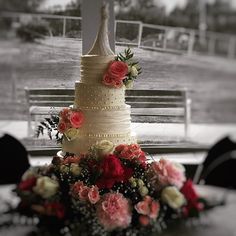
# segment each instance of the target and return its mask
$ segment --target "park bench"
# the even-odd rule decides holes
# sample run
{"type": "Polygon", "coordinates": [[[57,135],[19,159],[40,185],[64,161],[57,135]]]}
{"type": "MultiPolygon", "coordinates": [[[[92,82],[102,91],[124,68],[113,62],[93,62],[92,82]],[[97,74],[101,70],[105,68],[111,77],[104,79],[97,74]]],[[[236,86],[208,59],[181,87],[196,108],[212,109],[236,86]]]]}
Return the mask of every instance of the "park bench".
{"type": "MultiPolygon", "coordinates": [[[[187,137],[190,123],[191,123],[191,99],[188,97],[187,90],[137,90],[133,89],[131,90],[126,90],[126,103],[131,105],[131,114],[132,122],[176,122],[180,122],[184,123],[185,137],[187,137]]],[[[37,121],[37,117],[44,116],[48,116],[49,114],[56,113],[63,107],[67,107],[73,104],[74,100],[74,88],[25,88],[27,105],[28,107],[28,135],[32,134],[32,121],[37,121]]]]}
{"type": "Polygon", "coordinates": [[[190,123],[191,123],[191,100],[186,89],[180,90],[133,90],[126,90],[126,103],[131,105],[131,114],[132,122],[137,122],[160,123],[184,123],[184,128],[185,138],[189,137],[188,136],[190,123]]]}
{"type": "Polygon", "coordinates": [[[31,136],[33,131],[32,126],[32,122],[37,122],[39,118],[48,116],[51,114],[55,114],[59,112],[63,107],[67,107],[73,104],[74,98],[74,88],[31,88],[25,87],[26,102],[28,109],[28,115],[27,119],[28,125],[27,123],[28,129],[28,136],[31,136]]]}

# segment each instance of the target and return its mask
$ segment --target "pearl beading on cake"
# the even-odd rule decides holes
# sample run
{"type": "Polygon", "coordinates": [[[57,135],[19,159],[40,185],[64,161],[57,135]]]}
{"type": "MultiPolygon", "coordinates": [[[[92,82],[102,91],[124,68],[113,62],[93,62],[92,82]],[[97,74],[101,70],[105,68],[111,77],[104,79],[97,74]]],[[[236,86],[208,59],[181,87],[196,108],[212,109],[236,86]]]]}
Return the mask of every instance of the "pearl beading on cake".
{"type": "Polygon", "coordinates": [[[79,108],[86,107],[84,108],[99,109],[119,109],[125,106],[125,88],[110,88],[102,84],[97,85],[97,84],[93,85],[80,82],[77,81],[75,84],[75,106],[79,108]]]}
{"type": "Polygon", "coordinates": [[[130,131],[129,133],[123,134],[91,134],[81,133],[81,135],[90,137],[94,137],[97,138],[95,137],[104,138],[125,138],[130,136],[130,131]]]}
{"type": "MultiPolygon", "coordinates": [[[[103,137],[89,137],[81,135],[81,136],[75,139],[76,140],[69,141],[65,139],[63,141],[62,146],[62,150],[65,152],[69,152],[77,154],[86,153],[89,148],[93,145],[100,141],[106,139],[103,137]]],[[[136,134],[134,133],[130,133],[125,137],[107,137],[107,139],[108,139],[116,145],[122,144],[126,144],[137,143],[136,134]]]]}

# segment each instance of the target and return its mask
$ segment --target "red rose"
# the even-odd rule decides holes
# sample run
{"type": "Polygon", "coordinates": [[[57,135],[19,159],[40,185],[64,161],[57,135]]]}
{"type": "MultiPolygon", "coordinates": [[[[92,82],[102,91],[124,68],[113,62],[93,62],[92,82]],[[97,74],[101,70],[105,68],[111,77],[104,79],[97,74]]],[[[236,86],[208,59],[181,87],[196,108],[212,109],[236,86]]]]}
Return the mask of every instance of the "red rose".
{"type": "Polygon", "coordinates": [[[28,191],[33,190],[31,189],[35,186],[36,182],[36,177],[32,177],[30,178],[25,180],[19,183],[19,184],[18,188],[22,191],[28,191]]]}
{"type": "Polygon", "coordinates": [[[100,168],[102,172],[102,174],[100,178],[97,182],[96,185],[100,188],[112,188],[115,183],[118,182],[124,181],[125,182],[132,176],[133,172],[134,171],[130,168],[127,168],[123,166],[121,162],[117,156],[111,154],[106,156],[105,156],[102,162],[101,163],[100,168]]]}
{"type": "Polygon", "coordinates": [[[119,61],[112,61],[109,65],[108,70],[109,71],[107,71],[110,77],[115,78],[118,80],[123,80],[126,75],[128,72],[128,66],[125,62],[119,61]]]}
{"type": "Polygon", "coordinates": [[[45,212],[47,215],[51,216],[55,216],[60,219],[64,218],[65,214],[65,210],[64,206],[60,203],[56,202],[51,202],[53,203],[46,203],[44,204],[45,212]]]}

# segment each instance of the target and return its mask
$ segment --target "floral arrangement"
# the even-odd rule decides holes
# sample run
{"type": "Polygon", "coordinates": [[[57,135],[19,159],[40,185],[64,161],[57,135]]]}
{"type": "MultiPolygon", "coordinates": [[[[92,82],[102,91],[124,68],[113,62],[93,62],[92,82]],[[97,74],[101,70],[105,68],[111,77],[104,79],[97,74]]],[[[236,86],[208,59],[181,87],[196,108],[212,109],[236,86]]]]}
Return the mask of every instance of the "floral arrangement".
{"type": "Polygon", "coordinates": [[[134,54],[132,53],[130,48],[124,50],[124,55],[120,52],[115,59],[115,60],[110,62],[106,71],[103,77],[102,82],[104,84],[111,87],[118,88],[122,87],[124,85],[128,88],[132,88],[133,86],[133,82],[141,72],[141,67],[140,67],[138,62],[137,61],[133,61],[133,56],[134,54]]]}
{"type": "Polygon", "coordinates": [[[78,156],[73,155],[53,157],[50,165],[38,167],[33,167],[26,171],[15,191],[20,198],[20,202],[17,209],[21,214],[38,219],[37,224],[43,236],[43,230],[56,232],[56,235],[79,235],[146,235],[164,229],[170,223],[178,219],[183,220],[199,215],[205,206],[204,202],[198,195],[191,180],[186,178],[184,166],[165,159],[153,161],[143,152],[138,144],[122,145],[115,146],[110,141],[104,140],[91,147],[88,153],[78,156]]]}
{"type": "Polygon", "coordinates": [[[55,137],[58,142],[62,141],[63,136],[69,141],[74,139],[78,136],[79,132],[79,130],[82,126],[84,121],[84,115],[82,111],[77,109],[73,109],[72,107],[65,107],[67,108],[62,108],[62,109],[58,114],[58,115],[54,114],[49,118],[45,118],[45,121],[40,122],[40,125],[37,127],[36,132],[36,136],[39,137],[39,135],[44,133],[44,129],[46,128],[47,129],[49,138],[52,139],[52,134],[54,130],[55,132],[55,137]]]}

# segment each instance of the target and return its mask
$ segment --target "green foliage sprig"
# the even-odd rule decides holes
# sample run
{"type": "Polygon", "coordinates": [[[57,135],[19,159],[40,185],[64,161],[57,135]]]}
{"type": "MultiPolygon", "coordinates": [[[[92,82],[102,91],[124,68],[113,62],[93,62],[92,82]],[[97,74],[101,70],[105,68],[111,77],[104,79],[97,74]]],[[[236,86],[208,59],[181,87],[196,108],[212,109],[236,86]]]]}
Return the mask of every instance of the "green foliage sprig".
{"type": "Polygon", "coordinates": [[[59,116],[54,114],[49,117],[44,118],[44,120],[40,122],[40,123],[37,127],[35,132],[35,136],[38,138],[40,135],[44,135],[46,129],[47,134],[50,139],[50,140],[54,139],[58,142],[56,143],[61,143],[63,135],[60,133],[58,131],[59,116]]]}

